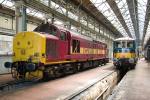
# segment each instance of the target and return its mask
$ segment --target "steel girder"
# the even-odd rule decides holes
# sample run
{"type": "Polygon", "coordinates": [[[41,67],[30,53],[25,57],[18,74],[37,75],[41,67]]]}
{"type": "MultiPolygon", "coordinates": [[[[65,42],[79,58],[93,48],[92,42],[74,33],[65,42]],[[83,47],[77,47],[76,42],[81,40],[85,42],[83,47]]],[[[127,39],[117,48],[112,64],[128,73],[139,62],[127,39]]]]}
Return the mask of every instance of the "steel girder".
{"type": "Polygon", "coordinates": [[[130,14],[130,15],[134,29],[137,42],[139,43],[140,41],[139,28],[138,15],[137,1],[138,0],[126,0],[127,2],[130,14]]]}
{"type": "MultiPolygon", "coordinates": [[[[24,5],[26,5],[26,6],[37,10],[46,14],[51,14],[55,17],[64,21],[65,23],[65,21],[69,21],[72,25],[76,26],[80,26],[88,31],[90,31],[94,33],[95,33],[94,29],[90,28],[85,25],[84,25],[77,21],[69,17],[68,17],[65,15],[55,10],[54,9],[47,6],[43,4],[38,1],[34,0],[29,1],[25,0],[24,5]]],[[[119,35],[117,33],[116,31],[116,35],[119,35]]],[[[103,37],[105,37],[104,35],[103,37]]]]}
{"type": "Polygon", "coordinates": [[[127,26],[125,21],[116,3],[114,0],[107,0],[107,2],[117,17],[125,30],[127,33],[129,37],[133,37],[132,36],[128,28],[128,26],[127,26]]]}
{"type": "Polygon", "coordinates": [[[111,29],[111,33],[112,31],[116,36],[121,37],[122,35],[111,23],[102,13],[98,10],[90,0],[74,0],[72,0],[70,1],[77,5],[80,5],[81,6],[81,10],[82,9],[85,11],[95,19],[103,25],[106,26],[110,31],[111,29]],[[81,1],[82,1],[82,5],[81,2],[81,1]]]}
{"type": "Polygon", "coordinates": [[[142,39],[142,43],[144,43],[144,40],[148,26],[150,18],[150,0],[148,0],[147,3],[146,13],[145,17],[144,26],[142,39]]]}

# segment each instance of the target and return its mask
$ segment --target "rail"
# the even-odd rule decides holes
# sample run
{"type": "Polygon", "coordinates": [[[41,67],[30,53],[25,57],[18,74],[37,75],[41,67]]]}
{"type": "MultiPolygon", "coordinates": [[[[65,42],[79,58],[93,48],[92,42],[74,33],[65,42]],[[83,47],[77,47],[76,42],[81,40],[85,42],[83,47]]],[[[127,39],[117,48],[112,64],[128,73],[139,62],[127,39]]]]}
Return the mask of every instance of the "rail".
{"type": "MultiPolygon", "coordinates": [[[[65,98],[64,100],[70,100],[74,99],[81,94],[85,92],[96,84],[102,81],[102,80],[116,72],[115,69],[114,71],[105,76],[92,84],[87,86],[88,87],[86,87],[75,93],[70,96],[65,98]]],[[[108,91],[106,90],[110,87],[108,86],[94,99],[97,100],[106,92],[104,91],[108,91]]]]}
{"type": "Polygon", "coordinates": [[[14,81],[5,82],[7,83],[0,84],[0,93],[11,91],[11,90],[16,89],[23,88],[23,87],[32,85],[34,83],[38,83],[38,81],[36,80],[28,81],[30,80],[12,80],[14,81]]]}

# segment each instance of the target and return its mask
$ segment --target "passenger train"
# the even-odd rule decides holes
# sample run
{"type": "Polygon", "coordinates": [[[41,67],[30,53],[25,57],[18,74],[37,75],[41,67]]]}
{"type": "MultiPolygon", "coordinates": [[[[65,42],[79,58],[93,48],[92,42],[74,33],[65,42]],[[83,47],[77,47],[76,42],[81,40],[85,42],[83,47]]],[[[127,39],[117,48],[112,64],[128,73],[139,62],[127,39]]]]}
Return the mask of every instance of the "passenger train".
{"type": "Polygon", "coordinates": [[[28,31],[18,33],[14,36],[13,45],[13,51],[14,53],[13,58],[13,62],[6,62],[4,67],[11,68],[12,72],[12,76],[17,79],[34,79],[32,78],[46,79],[46,80],[52,77],[57,77],[63,74],[66,74],[70,72],[76,72],[85,69],[95,67],[100,65],[105,64],[108,62],[108,58],[107,54],[108,54],[107,46],[106,44],[101,42],[82,35],[71,31],[53,24],[46,23],[40,25],[31,32],[26,32],[28,31]]]}
{"type": "Polygon", "coordinates": [[[116,68],[121,70],[122,68],[122,70],[133,69],[135,68],[137,61],[138,57],[137,59],[137,52],[135,40],[131,38],[127,37],[122,37],[124,38],[119,38],[114,40],[113,47],[113,62],[116,67],[116,68]]]}

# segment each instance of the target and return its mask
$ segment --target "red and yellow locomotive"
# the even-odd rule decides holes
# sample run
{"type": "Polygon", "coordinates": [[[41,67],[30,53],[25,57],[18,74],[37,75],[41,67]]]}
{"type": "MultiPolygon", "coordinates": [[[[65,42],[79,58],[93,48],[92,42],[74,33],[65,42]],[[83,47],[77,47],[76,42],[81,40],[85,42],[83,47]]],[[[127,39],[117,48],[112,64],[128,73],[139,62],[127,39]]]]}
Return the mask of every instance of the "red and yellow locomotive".
{"type": "Polygon", "coordinates": [[[20,79],[42,78],[46,79],[50,77],[53,77],[70,72],[74,72],[91,67],[95,67],[108,62],[107,51],[107,45],[101,42],[97,41],[94,40],[90,38],[71,31],[63,28],[57,27],[54,25],[47,23],[46,24],[42,24],[37,27],[33,32],[21,32],[15,35],[13,43],[13,51],[14,53],[13,58],[13,62],[7,62],[5,63],[5,67],[10,68],[11,66],[13,78],[14,77],[20,79]]]}

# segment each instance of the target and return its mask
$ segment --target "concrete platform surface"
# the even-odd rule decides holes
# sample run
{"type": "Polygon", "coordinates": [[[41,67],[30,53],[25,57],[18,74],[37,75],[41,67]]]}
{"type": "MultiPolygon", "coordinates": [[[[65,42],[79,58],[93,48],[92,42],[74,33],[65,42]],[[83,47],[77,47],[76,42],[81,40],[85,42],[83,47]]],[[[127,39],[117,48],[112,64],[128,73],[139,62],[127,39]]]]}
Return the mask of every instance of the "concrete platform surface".
{"type": "Polygon", "coordinates": [[[36,84],[32,86],[17,90],[17,92],[15,89],[15,91],[4,94],[0,94],[0,100],[62,100],[62,99],[67,97],[86,87],[94,82],[107,75],[108,74],[113,72],[113,68],[112,63],[110,63],[104,66],[95,68],[81,72],[71,75],[61,78],[53,80],[48,82],[44,82],[42,83],[36,84]]]}
{"type": "Polygon", "coordinates": [[[0,84],[3,84],[13,80],[15,79],[13,79],[11,74],[2,74],[4,75],[0,75],[0,84]]]}
{"type": "Polygon", "coordinates": [[[135,70],[132,70],[127,73],[123,78],[116,88],[114,90],[112,94],[112,95],[109,96],[108,100],[150,100],[150,63],[148,63],[142,59],[143,60],[139,60],[135,70]]]}

